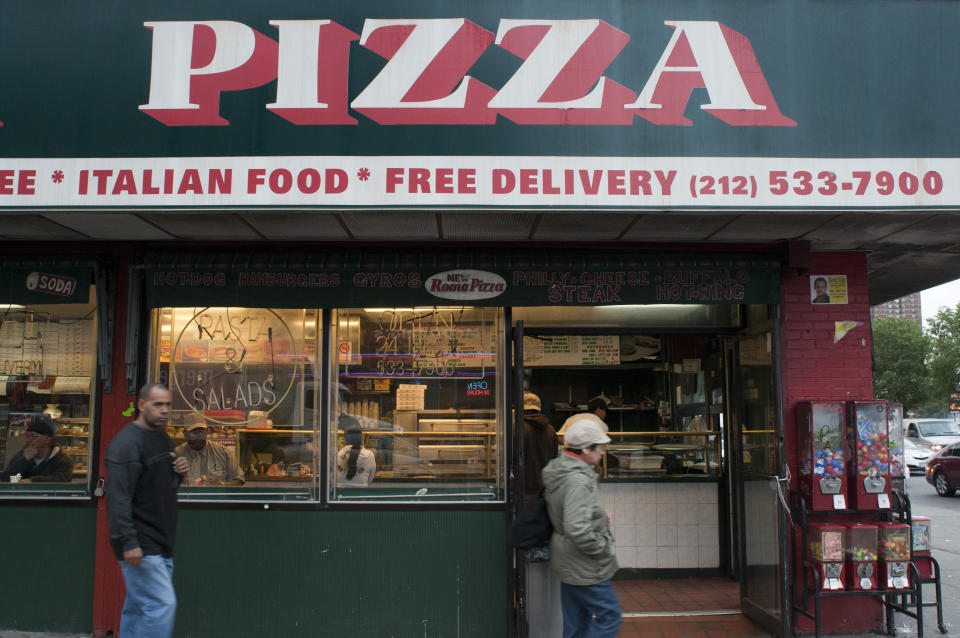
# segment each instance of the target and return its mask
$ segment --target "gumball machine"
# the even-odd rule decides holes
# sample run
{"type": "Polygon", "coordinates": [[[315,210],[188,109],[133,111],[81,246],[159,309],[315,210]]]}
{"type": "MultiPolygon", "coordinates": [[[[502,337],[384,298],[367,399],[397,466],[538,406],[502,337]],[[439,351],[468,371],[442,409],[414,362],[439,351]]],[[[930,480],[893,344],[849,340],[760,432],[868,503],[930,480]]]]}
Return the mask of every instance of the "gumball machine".
{"type": "Polygon", "coordinates": [[[892,483],[892,489],[903,490],[905,474],[905,457],[903,437],[904,436],[902,419],[903,415],[903,408],[902,404],[887,403],[887,420],[890,476],[892,483]]]}
{"type": "Polygon", "coordinates": [[[808,502],[808,507],[813,510],[846,509],[846,459],[843,429],[843,404],[838,402],[799,402],[798,407],[798,419],[800,487],[808,502]]]}
{"type": "Polygon", "coordinates": [[[844,541],[845,527],[837,524],[808,524],[807,529],[807,534],[810,558],[820,581],[822,590],[844,590],[844,541]]]}
{"type": "Polygon", "coordinates": [[[887,589],[905,589],[909,587],[908,565],[911,547],[910,534],[911,530],[909,525],[902,523],[881,523],[877,525],[879,533],[879,566],[880,584],[887,589]]]}
{"type": "Polygon", "coordinates": [[[931,561],[923,559],[931,557],[931,522],[930,518],[914,516],[911,522],[911,534],[913,554],[913,559],[921,578],[931,578],[933,569],[931,561]]]}
{"type": "Polygon", "coordinates": [[[877,566],[878,529],[876,525],[868,524],[854,524],[847,527],[846,556],[847,563],[846,567],[847,585],[848,590],[876,590],[878,581],[877,566]]]}
{"type": "Polygon", "coordinates": [[[885,401],[855,401],[847,403],[847,435],[849,444],[850,460],[848,466],[849,496],[854,509],[889,509],[891,488],[887,426],[887,407],[885,401]]]}

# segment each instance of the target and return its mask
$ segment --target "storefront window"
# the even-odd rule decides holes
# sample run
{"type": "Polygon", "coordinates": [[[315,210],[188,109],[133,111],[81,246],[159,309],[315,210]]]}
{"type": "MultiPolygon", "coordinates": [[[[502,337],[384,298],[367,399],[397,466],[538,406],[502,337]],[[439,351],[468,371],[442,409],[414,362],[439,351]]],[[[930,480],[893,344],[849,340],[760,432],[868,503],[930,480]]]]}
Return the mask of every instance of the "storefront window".
{"type": "Polygon", "coordinates": [[[152,379],[169,386],[172,396],[172,410],[168,430],[180,453],[191,463],[181,494],[183,500],[221,499],[306,500],[315,498],[317,422],[316,395],[317,310],[223,307],[155,309],[153,317],[152,379]]]}
{"type": "MultiPolygon", "coordinates": [[[[89,296],[75,293],[74,297],[86,297],[82,302],[55,304],[0,303],[0,460],[3,468],[0,474],[0,496],[17,498],[45,496],[87,495],[94,417],[97,348],[96,293],[94,286],[89,286],[89,296]]],[[[73,279],[61,277],[56,280],[66,286],[73,279]]]]}
{"type": "Polygon", "coordinates": [[[330,441],[330,494],[336,500],[383,500],[450,501],[503,499],[503,424],[500,383],[503,363],[499,355],[500,319],[498,309],[455,306],[412,308],[354,308],[334,313],[331,357],[337,381],[332,390],[330,441]]]}

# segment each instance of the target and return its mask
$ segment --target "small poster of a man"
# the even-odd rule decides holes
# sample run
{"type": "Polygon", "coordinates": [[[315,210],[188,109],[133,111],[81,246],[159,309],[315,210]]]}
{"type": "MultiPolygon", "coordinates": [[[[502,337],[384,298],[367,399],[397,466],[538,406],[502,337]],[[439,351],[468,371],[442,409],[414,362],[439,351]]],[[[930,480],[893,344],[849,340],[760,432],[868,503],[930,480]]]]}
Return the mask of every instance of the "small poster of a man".
{"type": "Polygon", "coordinates": [[[810,275],[810,292],[812,304],[848,304],[846,275],[810,275]]]}

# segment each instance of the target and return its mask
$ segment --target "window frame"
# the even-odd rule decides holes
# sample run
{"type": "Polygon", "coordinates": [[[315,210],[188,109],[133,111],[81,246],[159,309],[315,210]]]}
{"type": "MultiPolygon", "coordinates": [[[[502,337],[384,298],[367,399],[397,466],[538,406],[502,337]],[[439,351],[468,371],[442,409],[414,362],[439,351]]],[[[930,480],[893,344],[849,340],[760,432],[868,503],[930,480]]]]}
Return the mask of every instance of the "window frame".
{"type": "MultiPolygon", "coordinates": [[[[246,485],[226,486],[181,486],[177,493],[178,503],[183,506],[196,505],[228,506],[234,504],[239,506],[284,507],[288,506],[314,508],[322,503],[322,495],[319,478],[318,453],[314,452],[310,465],[312,476],[290,488],[267,486],[250,487],[246,485]]],[[[312,379],[312,402],[308,407],[305,403],[300,407],[304,412],[308,409],[313,411],[314,416],[309,428],[302,428],[306,423],[300,423],[303,433],[314,441],[322,440],[324,432],[319,403],[326,377],[323,370],[322,345],[326,337],[323,327],[323,309],[316,307],[280,308],[261,306],[208,306],[204,308],[243,308],[269,311],[275,314],[293,310],[303,312],[305,328],[310,317],[314,319],[313,354],[304,352],[308,357],[307,362],[313,371],[309,376],[306,370],[300,370],[298,382],[305,395],[307,379],[312,379]]],[[[160,346],[159,311],[168,308],[193,308],[193,306],[147,307],[145,321],[148,337],[144,359],[146,363],[145,376],[148,382],[154,382],[161,362],[156,359],[160,346]]],[[[302,344],[306,345],[310,340],[304,334],[302,344]]],[[[240,469],[244,471],[242,460],[237,458],[240,469]]],[[[239,432],[237,449],[239,453],[239,432]]],[[[293,387],[290,392],[298,392],[293,387]]]]}
{"type": "MultiPolygon", "coordinates": [[[[500,508],[506,503],[508,492],[508,448],[509,424],[513,415],[508,405],[510,386],[506,379],[512,370],[512,362],[507,354],[512,351],[508,339],[507,308],[500,306],[478,306],[464,304],[460,307],[495,313],[490,324],[494,332],[494,341],[498,350],[495,363],[496,397],[493,407],[495,424],[494,441],[495,450],[492,491],[484,492],[472,492],[454,487],[431,495],[429,482],[416,483],[409,493],[386,494],[380,493],[364,495],[361,490],[371,490],[363,487],[350,488],[352,495],[346,498],[339,496],[336,484],[336,447],[329,443],[336,440],[338,430],[333,415],[337,409],[340,379],[337,344],[340,312],[355,308],[333,308],[325,328],[330,342],[327,349],[328,363],[326,373],[329,380],[326,393],[327,407],[325,414],[328,429],[324,442],[327,448],[323,461],[326,465],[323,471],[324,489],[323,494],[324,502],[335,508],[379,508],[440,507],[447,508],[489,506],[500,508]],[[427,491],[420,495],[424,487],[427,491]]],[[[443,303],[444,307],[456,305],[443,303]]]]}
{"type": "MultiPolygon", "coordinates": [[[[0,482],[0,502],[20,502],[25,501],[52,502],[91,503],[95,500],[94,486],[99,474],[99,449],[101,437],[101,400],[104,384],[101,373],[103,351],[101,340],[113,338],[111,334],[104,330],[105,312],[109,311],[104,305],[112,306],[113,300],[106,298],[102,279],[94,274],[100,267],[90,262],[91,280],[86,304],[90,304],[90,296],[94,298],[89,312],[91,323],[93,363],[89,373],[92,382],[89,394],[69,393],[88,397],[88,417],[78,417],[87,421],[87,456],[83,460],[87,466],[85,479],[81,482],[36,482],[12,484],[8,482],[0,482]]],[[[28,303],[24,307],[41,306],[78,305],[76,301],[61,303],[54,302],[47,304],[28,303]]],[[[34,410],[8,410],[8,413],[34,413],[34,410]]],[[[60,447],[56,439],[63,437],[58,432],[52,445],[60,447]]],[[[23,376],[30,375],[0,375],[0,378],[23,376]]],[[[56,269],[57,264],[45,264],[49,269],[56,269]]],[[[36,269],[43,270],[44,264],[37,264],[36,269]]],[[[83,268],[87,265],[72,264],[83,268]]],[[[17,302],[9,301],[3,303],[13,304],[17,302]]],[[[5,465],[6,458],[0,460],[5,465]]],[[[51,319],[56,316],[51,312],[51,319]]]]}

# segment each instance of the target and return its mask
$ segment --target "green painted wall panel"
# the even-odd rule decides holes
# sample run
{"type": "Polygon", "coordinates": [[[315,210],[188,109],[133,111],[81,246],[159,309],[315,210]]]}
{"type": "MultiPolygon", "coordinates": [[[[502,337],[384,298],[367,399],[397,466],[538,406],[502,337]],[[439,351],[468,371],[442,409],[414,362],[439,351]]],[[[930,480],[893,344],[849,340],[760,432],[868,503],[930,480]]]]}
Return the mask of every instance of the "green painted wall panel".
{"type": "Polygon", "coordinates": [[[0,567],[0,577],[4,584],[4,592],[0,599],[0,630],[9,629],[32,631],[89,632],[92,626],[96,515],[94,508],[53,506],[29,507],[3,504],[0,508],[0,541],[4,549],[0,567]]]}
{"type": "Polygon", "coordinates": [[[181,510],[178,534],[175,580],[179,601],[176,636],[210,638],[243,636],[406,637],[499,637],[507,635],[508,596],[504,513],[500,512],[428,511],[243,511],[181,510]]]}

